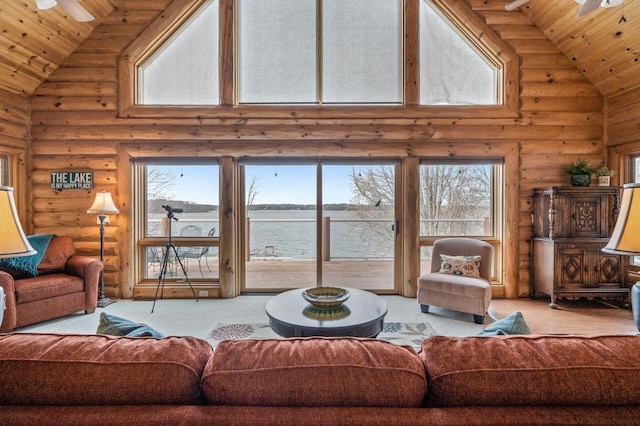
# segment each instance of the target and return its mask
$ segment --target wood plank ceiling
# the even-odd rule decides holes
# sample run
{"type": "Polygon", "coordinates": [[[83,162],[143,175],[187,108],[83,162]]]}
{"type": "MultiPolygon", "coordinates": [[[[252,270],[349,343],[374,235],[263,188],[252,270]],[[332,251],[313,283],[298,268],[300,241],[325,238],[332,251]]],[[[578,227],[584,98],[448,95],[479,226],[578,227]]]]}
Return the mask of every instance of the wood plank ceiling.
{"type": "Polygon", "coordinates": [[[531,0],[522,10],[566,56],[574,62],[576,66],[586,77],[605,96],[612,96],[640,86],[640,0],[626,0],[619,6],[608,8],[601,7],[596,11],[580,18],[575,17],[580,7],[574,0],[531,0]],[[625,21],[620,20],[624,15],[625,21]]]}
{"type": "MultiPolygon", "coordinates": [[[[579,6],[574,0],[532,0],[525,6],[520,8],[545,34],[606,97],[640,87],[640,0],[625,0],[622,7],[602,8],[582,18],[575,17],[579,6]],[[623,14],[627,22],[618,22],[623,14]]],[[[127,15],[127,5],[136,6],[141,2],[151,9],[153,0],[79,0],[96,18],[95,22],[77,23],[59,6],[44,11],[36,9],[35,0],[0,0],[0,89],[18,94],[29,95],[98,27],[114,19],[135,19],[135,10],[127,15]]],[[[506,4],[509,0],[465,0],[471,3],[499,3],[506,4]]]]}
{"type": "Polygon", "coordinates": [[[0,88],[13,93],[31,95],[34,91],[95,29],[101,25],[105,17],[114,11],[120,0],[78,0],[96,19],[93,21],[82,23],[76,21],[59,5],[47,10],[38,10],[35,0],[0,0],[0,88]]]}

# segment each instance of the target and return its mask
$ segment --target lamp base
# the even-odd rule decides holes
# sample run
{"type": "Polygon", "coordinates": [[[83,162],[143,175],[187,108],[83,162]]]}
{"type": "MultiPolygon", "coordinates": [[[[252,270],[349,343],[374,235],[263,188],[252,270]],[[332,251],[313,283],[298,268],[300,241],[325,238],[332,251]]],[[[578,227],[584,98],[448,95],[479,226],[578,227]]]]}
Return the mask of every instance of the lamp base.
{"type": "Polygon", "coordinates": [[[116,303],[116,300],[113,300],[105,296],[102,297],[97,299],[97,307],[101,307],[102,308],[114,303],[116,303]]]}
{"type": "Polygon", "coordinates": [[[640,333],[640,281],[631,287],[631,300],[633,316],[634,320],[640,333]]]}

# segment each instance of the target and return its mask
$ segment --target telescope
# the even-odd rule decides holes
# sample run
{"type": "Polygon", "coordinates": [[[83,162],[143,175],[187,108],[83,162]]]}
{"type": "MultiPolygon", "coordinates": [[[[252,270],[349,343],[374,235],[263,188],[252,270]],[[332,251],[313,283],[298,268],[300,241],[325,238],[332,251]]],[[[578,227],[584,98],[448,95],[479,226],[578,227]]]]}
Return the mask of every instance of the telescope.
{"type": "Polygon", "coordinates": [[[162,206],[167,212],[172,213],[183,213],[183,208],[174,208],[168,205],[164,205],[162,206]]]}

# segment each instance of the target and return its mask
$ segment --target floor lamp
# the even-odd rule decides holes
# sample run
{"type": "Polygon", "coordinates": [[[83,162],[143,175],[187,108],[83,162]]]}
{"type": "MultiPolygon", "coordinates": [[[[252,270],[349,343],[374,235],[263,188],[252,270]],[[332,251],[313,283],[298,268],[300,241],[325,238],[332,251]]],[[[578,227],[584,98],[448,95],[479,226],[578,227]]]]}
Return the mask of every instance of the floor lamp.
{"type": "MultiPolygon", "coordinates": [[[[640,256],[640,183],[634,184],[625,184],[623,187],[621,209],[613,232],[610,240],[606,247],[602,249],[603,252],[620,255],[633,256],[640,256]]],[[[640,280],[631,288],[631,300],[634,319],[640,332],[640,280]]]]}
{"type": "MultiPolygon", "coordinates": [[[[110,192],[101,191],[97,193],[94,201],[90,208],[86,212],[92,214],[97,214],[100,225],[100,260],[104,265],[104,231],[105,219],[108,224],[108,214],[117,214],[120,213],[114,203],[110,192]]],[[[105,296],[104,289],[104,268],[100,274],[99,291],[97,303],[97,307],[104,307],[116,302],[112,300],[105,296]]]]}
{"type": "MultiPolygon", "coordinates": [[[[9,258],[33,255],[37,253],[32,247],[28,241],[22,229],[18,216],[13,197],[13,187],[0,186],[0,258],[9,258]]],[[[0,286],[0,325],[2,325],[4,308],[4,291],[0,286]]]]}

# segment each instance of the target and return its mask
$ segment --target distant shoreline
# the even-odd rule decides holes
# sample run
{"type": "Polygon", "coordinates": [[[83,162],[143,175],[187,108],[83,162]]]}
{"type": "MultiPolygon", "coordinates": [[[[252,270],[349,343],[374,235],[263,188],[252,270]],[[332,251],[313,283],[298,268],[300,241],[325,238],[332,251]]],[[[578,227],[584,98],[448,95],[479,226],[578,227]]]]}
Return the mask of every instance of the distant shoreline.
{"type": "MultiPolygon", "coordinates": [[[[165,212],[163,206],[167,205],[174,209],[183,209],[183,213],[200,213],[212,211],[219,211],[219,205],[199,204],[174,200],[148,200],[149,212],[165,212]]],[[[248,211],[267,210],[271,210],[275,211],[282,210],[316,210],[316,204],[300,204],[286,203],[284,204],[255,204],[248,207],[248,211]]],[[[362,206],[346,203],[327,203],[322,206],[323,210],[332,211],[359,210],[362,206]]]]}

